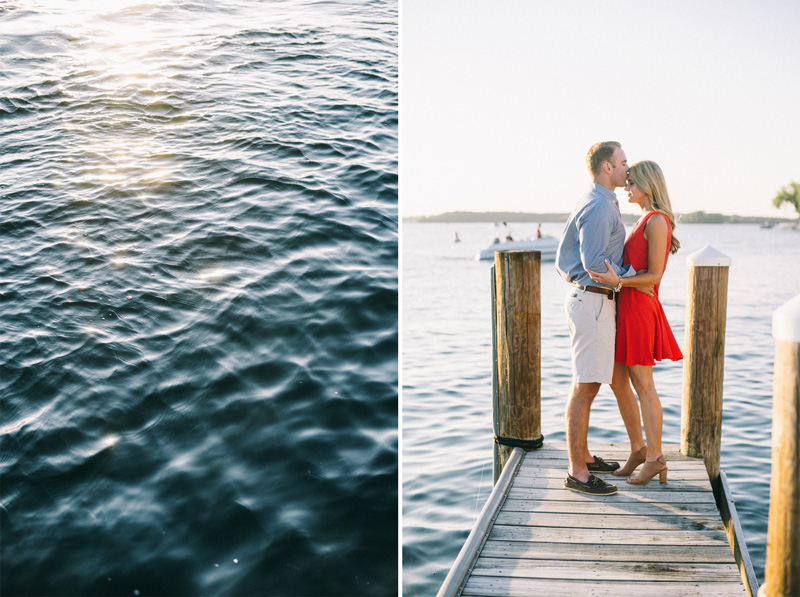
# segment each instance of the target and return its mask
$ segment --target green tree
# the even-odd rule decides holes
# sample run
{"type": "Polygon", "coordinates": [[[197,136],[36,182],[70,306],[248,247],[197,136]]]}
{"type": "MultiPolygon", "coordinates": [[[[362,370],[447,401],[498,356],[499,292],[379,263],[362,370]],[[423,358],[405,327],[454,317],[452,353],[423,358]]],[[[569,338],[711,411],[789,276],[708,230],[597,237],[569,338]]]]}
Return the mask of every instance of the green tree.
{"type": "Polygon", "coordinates": [[[780,192],[773,200],[773,207],[780,208],[783,203],[787,203],[794,207],[800,216],[800,184],[793,182],[782,188],[780,192]]]}

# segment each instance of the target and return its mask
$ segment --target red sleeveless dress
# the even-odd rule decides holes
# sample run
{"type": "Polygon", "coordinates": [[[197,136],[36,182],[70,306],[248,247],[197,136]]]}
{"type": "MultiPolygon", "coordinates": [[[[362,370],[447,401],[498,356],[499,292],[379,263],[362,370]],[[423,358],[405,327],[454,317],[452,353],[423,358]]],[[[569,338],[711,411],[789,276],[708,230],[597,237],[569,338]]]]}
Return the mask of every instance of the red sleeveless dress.
{"type": "MultiPolygon", "coordinates": [[[[627,365],[642,365],[653,366],[656,360],[681,360],[683,356],[668,323],[662,306],[658,298],[659,284],[654,287],[654,296],[649,296],[633,288],[627,287],[622,288],[617,301],[617,320],[615,361],[627,365]]],[[[653,211],[640,220],[624,244],[623,266],[632,265],[637,272],[648,267],[648,243],[644,235],[645,226],[650,217],[660,212],[653,211]]],[[[665,270],[669,254],[672,234],[667,215],[661,214],[667,221],[669,231],[664,266],[665,270]]]]}

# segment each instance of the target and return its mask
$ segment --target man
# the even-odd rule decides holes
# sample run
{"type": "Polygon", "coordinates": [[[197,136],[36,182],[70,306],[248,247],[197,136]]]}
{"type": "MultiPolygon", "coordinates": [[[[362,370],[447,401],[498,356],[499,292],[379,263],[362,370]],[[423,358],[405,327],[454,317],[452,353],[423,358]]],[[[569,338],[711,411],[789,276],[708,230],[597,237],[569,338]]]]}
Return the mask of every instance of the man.
{"type": "Polygon", "coordinates": [[[560,275],[572,285],[565,304],[570,331],[573,374],[573,383],[565,412],[569,458],[569,471],[564,484],[567,489],[594,495],[609,495],[617,492],[617,487],[607,483],[590,472],[610,472],[620,467],[617,462],[607,462],[589,453],[587,438],[591,405],[602,383],[611,383],[613,377],[616,319],[615,289],[594,282],[586,270],[607,271],[606,258],[619,276],[627,277],[636,274],[632,267],[622,268],[625,231],[614,189],[625,186],[628,169],[627,158],[619,143],[611,141],[594,144],[587,153],[587,164],[593,183],[592,189],[578,203],[568,220],[556,255],[556,267],[560,275]]]}

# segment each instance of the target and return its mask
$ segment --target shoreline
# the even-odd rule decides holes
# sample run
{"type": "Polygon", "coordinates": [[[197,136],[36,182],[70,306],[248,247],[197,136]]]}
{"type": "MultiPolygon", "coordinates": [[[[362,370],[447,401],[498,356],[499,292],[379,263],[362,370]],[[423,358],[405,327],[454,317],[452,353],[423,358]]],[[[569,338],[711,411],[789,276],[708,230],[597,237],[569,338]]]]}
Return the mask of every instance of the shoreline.
{"type": "MultiPolygon", "coordinates": [[[[401,218],[403,222],[426,223],[492,223],[496,222],[519,223],[563,223],[567,221],[570,213],[536,213],[514,212],[462,212],[447,212],[430,216],[409,216],[401,218]]],[[[684,214],[676,214],[679,224],[757,224],[761,225],[766,223],[774,226],[786,223],[798,224],[798,219],[781,217],[751,216],[727,215],[698,211],[684,214]]],[[[622,217],[625,224],[635,222],[641,217],[637,214],[622,213],[622,217]]]]}

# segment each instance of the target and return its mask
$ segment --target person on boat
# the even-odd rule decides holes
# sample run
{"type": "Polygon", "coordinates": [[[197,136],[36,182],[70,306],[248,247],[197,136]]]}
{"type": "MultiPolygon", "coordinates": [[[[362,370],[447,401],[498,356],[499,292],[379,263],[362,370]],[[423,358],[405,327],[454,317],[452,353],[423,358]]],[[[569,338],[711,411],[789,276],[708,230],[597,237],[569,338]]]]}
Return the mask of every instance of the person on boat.
{"type": "Polygon", "coordinates": [[[589,453],[587,438],[591,405],[601,385],[612,383],[614,364],[615,318],[615,293],[613,287],[593,282],[587,269],[605,269],[607,262],[616,276],[633,276],[636,272],[632,267],[622,268],[622,257],[625,231],[614,189],[625,186],[628,168],[626,155],[618,141],[595,143],[587,153],[587,166],[594,185],[578,203],[567,221],[556,255],[556,267],[562,278],[570,284],[564,304],[570,331],[573,381],[565,412],[569,463],[569,470],[564,484],[567,489],[593,495],[609,495],[617,492],[617,487],[592,474],[596,472],[610,472],[619,468],[619,463],[606,461],[589,453]]]}
{"type": "Polygon", "coordinates": [[[539,239],[542,237],[541,232],[541,224],[540,222],[537,226],[536,234],[536,238],[539,239]]]}
{"type": "Polygon", "coordinates": [[[619,476],[629,476],[627,482],[631,484],[647,484],[656,475],[665,484],[668,470],[661,448],[663,411],[653,378],[653,368],[656,360],[681,360],[683,356],[668,323],[658,296],[658,290],[670,253],[674,254],[681,245],[674,236],[675,220],[662,170],[653,161],[641,161],[631,166],[626,185],[628,201],[641,207],[642,215],[624,244],[623,265],[635,268],[638,272],[635,276],[622,278],[610,267],[602,273],[588,269],[593,282],[620,288],[617,303],[616,351],[612,385],[631,444],[631,453],[624,467],[612,473],[619,476]],[[633,291],[639,287],[653,287],[653,295],[633,291]],[[641,415],[631,388],[631,381],[639,397],[641,415]],[[646,446],[641,429],[643,421],[647,442],[646,446]],[[643,464],[642,469],[633,476],[634,470],[643,464]]]}
{"type": "Polygon", "coordinates": [[[511,234],[510,231],[506,233],[505,242],[513,242],[513,239],[511,234]]]}

